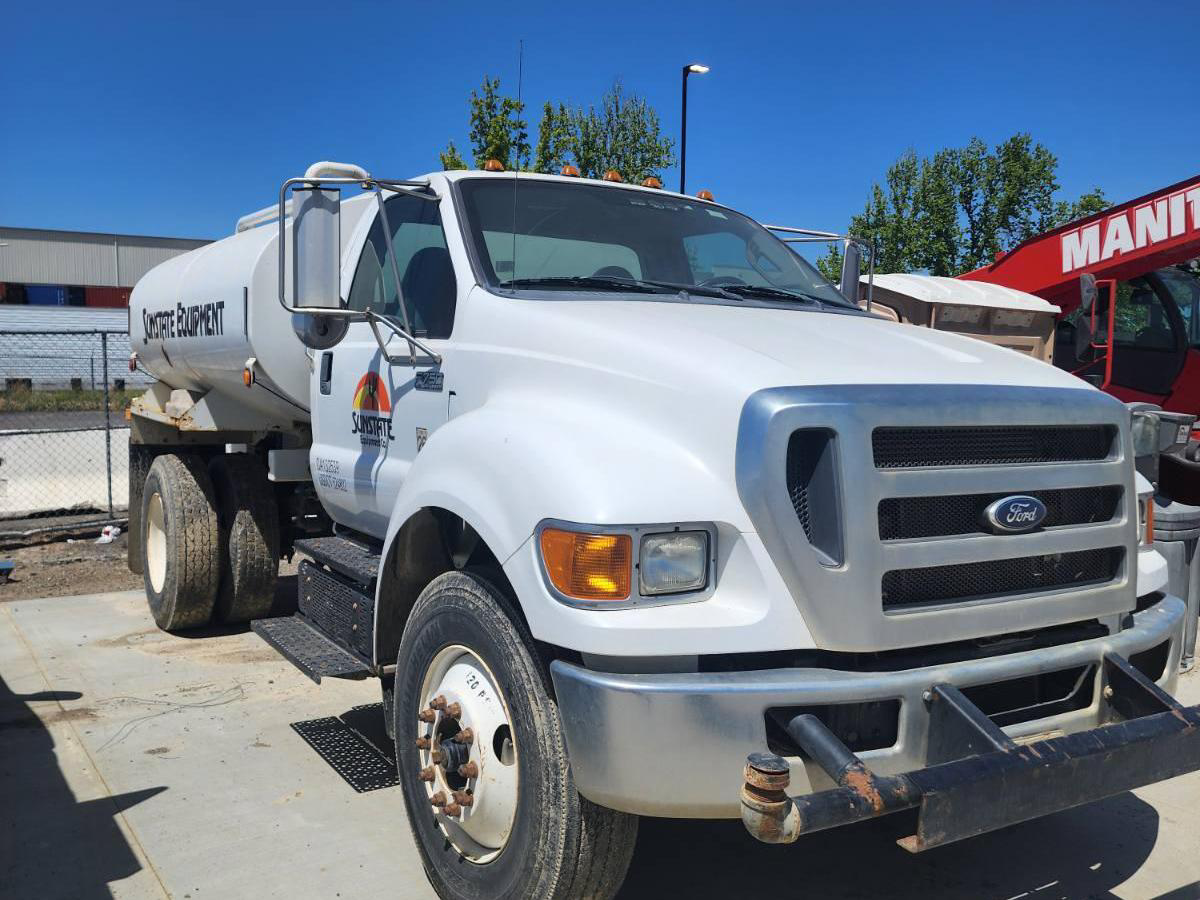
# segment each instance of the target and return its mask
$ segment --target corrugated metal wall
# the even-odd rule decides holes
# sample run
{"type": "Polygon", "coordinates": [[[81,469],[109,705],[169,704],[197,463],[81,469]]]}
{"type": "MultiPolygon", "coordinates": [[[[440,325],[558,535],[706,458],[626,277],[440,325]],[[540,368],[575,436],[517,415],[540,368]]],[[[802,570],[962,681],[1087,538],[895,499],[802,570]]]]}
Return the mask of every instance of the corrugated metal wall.
{"type": "Polygon", "coordinates": [[[168,259],[205,244],[210,241],[0,227],[0,281],[36,284],[113,286],[131,287],[151,268],[168,259]]]}
{"type": "Polygon", "coordinates": [[[67,332],[74,331],[126,331],[128,323],[128,310],[78,307],[46,307],[19,305],[10,306],[0,305],[0,332],[23,331],[67,332]]]}

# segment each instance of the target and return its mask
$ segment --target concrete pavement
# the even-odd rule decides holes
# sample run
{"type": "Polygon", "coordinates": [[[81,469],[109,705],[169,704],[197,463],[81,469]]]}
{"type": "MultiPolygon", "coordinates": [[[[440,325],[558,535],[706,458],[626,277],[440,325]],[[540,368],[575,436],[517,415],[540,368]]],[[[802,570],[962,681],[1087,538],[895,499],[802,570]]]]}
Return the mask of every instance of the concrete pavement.
{"type": "MultiPolygon", "coordinates": [[[[250,633],[237,630],[194,639],[169,636],[155,629],[139,592],[0,603],[0,896],[49,898],[432,897],[407,829],[397,787],[356,794],[290,727],[291,723],[340,714],[378,699],[376,684],[332,681],[315,686],[250,633]]],[[[621,897],[738,897],[761,893],[778,897],[1019,898],[1200,898],[1200,775],[1194,775],[913,857],[893,843],[912,829],[912,819],[900,816],[815,835],[785,849],[758,845],[735,822],[690,823],[644,820],[635,861],[621,897]]],[[[1186,702],[1200,703],[1200,675],[1185,677],[1179,693],[1186,702]]]]}

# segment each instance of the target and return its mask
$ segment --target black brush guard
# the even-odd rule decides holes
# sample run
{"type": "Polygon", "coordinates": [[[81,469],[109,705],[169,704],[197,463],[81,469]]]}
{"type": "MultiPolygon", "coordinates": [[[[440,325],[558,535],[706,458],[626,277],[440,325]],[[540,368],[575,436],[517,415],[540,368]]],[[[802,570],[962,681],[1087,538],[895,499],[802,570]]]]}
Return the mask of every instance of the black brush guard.
{"type": "Polygon", "coordinates": [[[790,769],[783,757],[759,752],[748,757],[741,796],[743,822],[754,837],[769,843],[789,843],[804,834],[916,807],[920,808],[917,833],[898,842],[908,851],[917,852],[1066,809],[1200,769],[1200,706],[1185,708],[1120,655],[1105,655],[1102,709],[1109,723],[1089,731],[1018,745],[961,692],[949,684],[934,685],[926,696],[930,708],[927,768],[897,776],[877,776],[820,721],[808,713],[780,722],[808,759],[820,766],[839,786],[795,799],[786,796],[790,769]]]}

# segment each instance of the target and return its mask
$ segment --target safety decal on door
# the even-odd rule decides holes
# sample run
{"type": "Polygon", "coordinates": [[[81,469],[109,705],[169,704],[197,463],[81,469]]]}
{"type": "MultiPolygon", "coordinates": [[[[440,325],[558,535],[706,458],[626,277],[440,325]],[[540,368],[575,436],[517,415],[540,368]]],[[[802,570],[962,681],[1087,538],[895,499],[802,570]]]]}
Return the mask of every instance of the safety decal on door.
{"type": "Polygon", "coordinates": [[[391,418],[391,406],[386,386],[378,373],[368,372],[359,380],[354,393],[352,408],[352,433],[358,435],[363,446],[385,447],[394,439],[391,418]]]}

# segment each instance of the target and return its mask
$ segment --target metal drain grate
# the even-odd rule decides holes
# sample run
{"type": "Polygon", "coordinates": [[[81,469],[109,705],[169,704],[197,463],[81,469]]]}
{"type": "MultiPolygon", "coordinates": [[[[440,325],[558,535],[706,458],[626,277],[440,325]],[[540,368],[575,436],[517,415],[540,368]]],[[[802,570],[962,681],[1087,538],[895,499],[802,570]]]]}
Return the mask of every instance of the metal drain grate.
{"type": "Polygon", "coordinates": [[[397,786],[398,780],[395,763],[383,755],[341,719],[333,716],[290,724],[297,734],[357,792],[361,793],[397,786]]]}

